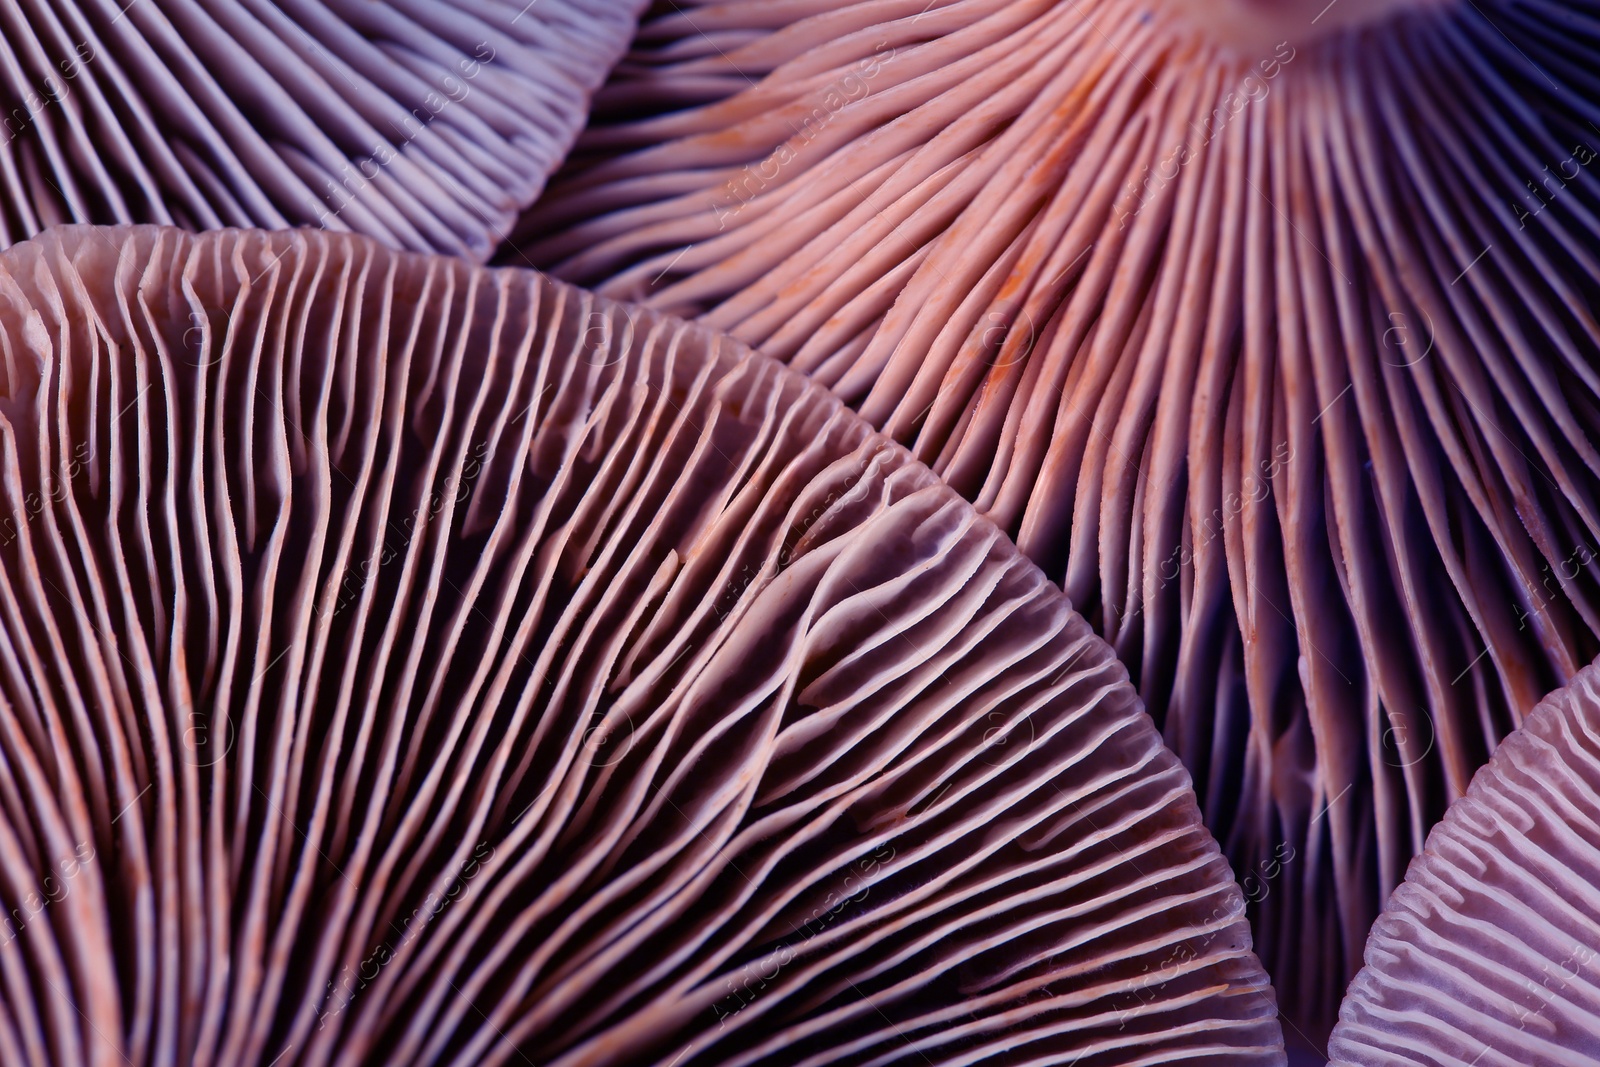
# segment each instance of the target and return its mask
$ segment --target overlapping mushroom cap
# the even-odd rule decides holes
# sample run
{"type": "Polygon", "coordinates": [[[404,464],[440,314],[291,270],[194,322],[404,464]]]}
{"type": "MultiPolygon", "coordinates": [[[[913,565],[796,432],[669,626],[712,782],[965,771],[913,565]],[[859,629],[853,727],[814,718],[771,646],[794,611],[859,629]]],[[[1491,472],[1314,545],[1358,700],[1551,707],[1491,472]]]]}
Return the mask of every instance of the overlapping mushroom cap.
{"type": "Polygon", "coordinates": [[[0,17],[0,123],[0,248],[59,222],[152,222],[191,227],[313,225],[368,234],[394,246],[487,258],[563,157],[584,120],[591,93],[626,46],[644,0],[407,0],[380,4],[364,0],[219,0],[73,0],[67,3],[11,5],[0,17]]]}
{"type": "Polygon", "coordinates": [[[1009,531],[1119,650],[1168,739],[1195,776],[1205,815],[1259,906],[1256,940],[1287,1004],[1310,1031],[1325,1030],[1372,919],[1434,822],[1520,715],[1599,652],[1600,299],[1597,81],[1600,11],[1590,0],[1270,4],[1080,0],[760,0],[742,5],[689,4],[646,24],[568,175],[531,214],[525,247],[537,263],[602,291],[704,318],[829,385],[1009,531]],[[649,102],[688,109],[615,123],[649,102]]]}
{"type": "Polygon", "coordinates": [[[936,477],[813,384],[706,328],[619,306],[523,270],[492,271],[328,234],[64,227],[0,254],[0,501],[0,904],[11,918],[0,955],[0,1060],[8,1064],[761,1064],[1283,1062],[1272,994],[1251,951],[1243,899],[1198,813],[1185,773],[1144,714],[1121,666],[1042,574],[936,477]]]}
{"type": "Polygon", "coordinates": [[[1352,984],[1330,1044],[1333,1063],[1339,1066],[1425,1064],[1437,1067],[1522,1067],[1529,1064],[1585,1066],[1600,1058],[1600,846],[1600,665],[1591,665],[1540,705],[1502,745],[1435,829],[1371,932],[1364,967],[1352,984]]]}

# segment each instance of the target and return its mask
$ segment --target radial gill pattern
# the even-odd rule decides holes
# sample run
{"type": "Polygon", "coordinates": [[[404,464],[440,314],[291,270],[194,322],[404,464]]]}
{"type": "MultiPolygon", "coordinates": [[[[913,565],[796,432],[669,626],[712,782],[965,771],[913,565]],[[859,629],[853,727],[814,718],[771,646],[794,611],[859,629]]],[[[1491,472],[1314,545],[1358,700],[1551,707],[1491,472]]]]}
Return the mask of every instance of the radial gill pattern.
{"type": "Polygon", "coordinates": [[[4,533],[0,585],[0,1063],[38,1065],[755,1065],[1283,1063],[1274,1002],[1251,946],[1242,895],[1200,818],[1186,775],[1143,711],[1121,665],[1045,577],[965,502],[820,388],[707,328],[624,308],[531,273],[396,252],[349,235],[59,228],[0,256],[4,533]]]}
{"type": "Polygon", "coordinates": [[[1289,1008],[1323,1034],[1372,920],[1431,826],[1521,715],[1600,652],[1600,453],[1600,266],[1596,152],[1600,145],[1600,7],[1590,0],[1248,4],[1092,0],[764,0],[740,5],[683,4],[653,21],[600,99],[602,118],[649,104],[680,110],[589,130],[568,173],[527,219],[525,253],[564,277],[716,325],[828,385],[1013,535],[1115,647],[1196,783],[1205,815],[1258,905],[1257,942],[1289,1008]]]}
{"type": "Polygon", "coordinates": [[[1330,1044],[1335,1067],[1422,1065],[1437,1067],[1524,1067],[1529,1064],[1586,1067],[1600,1058],[1600,918],[1593,887],[1600,882],[1600,664],[1582,670],[1568,687],[1551,695],[1499,749],[1434,831],[1373,930],[1366,949],[1366,965],[1352,984],[1330,1044]]]}
{"type": "Polygon", "coordinates": [[[583,125],[591,93],[626,46],[643,0],[402,0],[378,5],[367,0],[70,0],[4,5],[0,20],[0,248],[61,222],[152,222],[190,227],[313,225],[368,234],[394,246],[487,258],[523,208],[533,201],[583,125]]]}

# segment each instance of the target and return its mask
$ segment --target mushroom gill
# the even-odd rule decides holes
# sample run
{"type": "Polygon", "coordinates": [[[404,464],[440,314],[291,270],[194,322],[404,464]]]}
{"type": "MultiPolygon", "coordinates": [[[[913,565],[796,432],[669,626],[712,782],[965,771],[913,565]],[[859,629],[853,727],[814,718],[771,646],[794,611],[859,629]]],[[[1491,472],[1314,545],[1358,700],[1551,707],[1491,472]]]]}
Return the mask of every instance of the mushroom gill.
{"type": "Polygon", "coordinates": [[[1353,981],[1329,1046],[1335,1067],[1370,1067],[1426,1064],[1435,1067],[1522,1067],[1532,1064],[1585,1067],[1600,1056],[1600,833],[1600,670],[1600,663],[1581,670],[1569,686],[1550,695],[1501,746],[1434,830],[1373,929],[1366,946],[1366,966],[1353,981]]]}
{"type": "Polygon", "coordinates": [[[11,919],[0,961],[0,1062],[31,1065],[704,1064],[1282,1064],[1273,995],[1252,952],[1242,895],[1200,817],[1185,771],[1161,741],[1112,652],[996,527],[821,388],[708,328],[615,304],[535,274],[400,252],[345,234],[60,227],[0,254],[0,501],[0,904],[11,919]]]}
{"type": "Polygon", "coordinates": [[[823,383],[943,476],[1058,581],[1126,663],[1166,738],[1195,777],[1203,811],[1255,904],[1256,941],[1291,1018],[1324,1036],[1371,921],[1437,818],[1525,711],[1600,652],[1600,346],[1596,147],[1600,145],[1600,7],[1590,0],[1473,0],[1285,3],[1077,0],[761,0],[733,6],[684,3],[652,20],[598,101],[600,119],[526,223],[525,251],[559,276],[718,326],[823,383]]]}
{"type": "Polygon", "coordinates": [[[7,3],[0,18],[0,248],[61,222],[176,224],[187,228],[315,226],[367,234],[397,247],[487,258],[522,210],[534,201],[583,124],[591,94],[625,48],[644,0],[409,0],[380,4],[362,0],[72,0],[66,3],[7,3]]]}

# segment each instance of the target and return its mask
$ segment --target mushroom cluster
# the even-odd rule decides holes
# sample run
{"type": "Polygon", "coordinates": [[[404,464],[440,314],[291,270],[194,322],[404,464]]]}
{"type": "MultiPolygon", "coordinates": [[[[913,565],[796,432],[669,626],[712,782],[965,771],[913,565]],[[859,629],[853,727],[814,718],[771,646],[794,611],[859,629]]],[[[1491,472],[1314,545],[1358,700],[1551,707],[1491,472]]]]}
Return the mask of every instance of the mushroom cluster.
{"type": "Polygon", "coordinates": [[[1338,1065],[1600,1063],[1600,793],[1600,0],[13,0],[0,17],[0,1067],[971,1065],[1282,1064],[1329,1050],[1338,1065]]]}
{"type": "Polygon", "coordinates": [[[518,251],[565,278],[718,326],[830,387],[979,506],[1063,587],[1129,666],[1143,698],[1195,778],[1204,812],[1255,903],[1257,943],[1286,1005],[1309,1033],[1324,1036],[1372,921],[1432,825],[1526,711],[1600,652],[1600,241],[1599,9],[1589,0],[1341,0],[1286,4],[1181,0],[761,0],[735,5],[683,1],[646,22],[566,170],[523,222],[518,251]]]}
{"type": "Polygon", "coordinates": [[[814,384],[713,330],[608,301],[530,272],[394,251],[352,235],[61,226],[0,256],[0,907],[0,1063],[23,1065],[559,1064],[1284,1063],[1272,992],[1251,950],[1242,894],[1202,821],[1186,774],[1144,713],[1122,666],[1039,570],[936,476],[814,384]]]}
{"type": "Polygon", "coordinates": [[[64,4],[21,0],[0,13],[0,248],[59,223],[167,223],[189,228],[310,226],[369,234],[395,247],[448,252],[485,260],[566,153],[587,115],[589,96],[627,45],[642,0],[403,0],[380,4],[364,0],[68,0],[64,4]]]}

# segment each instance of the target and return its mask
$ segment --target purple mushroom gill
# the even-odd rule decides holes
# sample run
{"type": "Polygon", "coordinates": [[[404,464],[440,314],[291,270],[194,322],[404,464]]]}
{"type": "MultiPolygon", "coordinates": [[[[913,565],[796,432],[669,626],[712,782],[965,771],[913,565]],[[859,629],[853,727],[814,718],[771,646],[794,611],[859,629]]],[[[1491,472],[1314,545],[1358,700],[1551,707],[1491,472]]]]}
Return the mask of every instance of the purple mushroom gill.
{"type": "Polygon", "coordinates": [[[1242,894],[1201,818],[1186,774],[1146,716],[1119,662],[1042,573],[955,492],[821,388],[709,328],[613,303],[535,274],[389,250],[368,239],[322,233],[63,227],[0,253],[0,1063],[11,1065],[544,1065],[1282,1064],[1275,1000],[1252,950],[1242,894]]]}
{"type": "Polygon", "coordinates": [[[487,258],[539,192],[584,123],[590,96],[627,45],[643,0],[393,0],[290,0],[263,4],[244,0],[73,0],[9,5],[0,16],[0,125],[0,248],[57,223],[165,223],[189,228],[310,226],[363,233],[396,247],[487,258]]]}
{"type": "Polygon", "coordinates": [[[1600,192],[1594,164],[1600,145],[1600,9],[1590,0],[1290,3],[1075,0],[765,0],[723,5],[682,1],[648,18],[566,169],[526,218],[518,250],[562,277],[720,327],[833,389],[1011,534],[1118,651],[1169,742],[1193,774],[1204,813],[1252,900],[1257,943],[1291,1018],[1315,1038],[1325,1035],[1372,921],[1437,819],[1526,711],[1600,653],[1600,192]]]}
{"type": "Polygon", "coordinates": [[[1531,1063],[1583,1067],[1600,1057],[1600,912],[1594,888],[1600,883],[1600,665],[1591,665],[1539,705],[1504,743],[1433,832],[1368,937],[1364,967],[1351,985],[1329,1048],[1336,1067],[1397,1067],[1426,1064],[1436,1067],[1514,1067],[1531,1063]]]}

